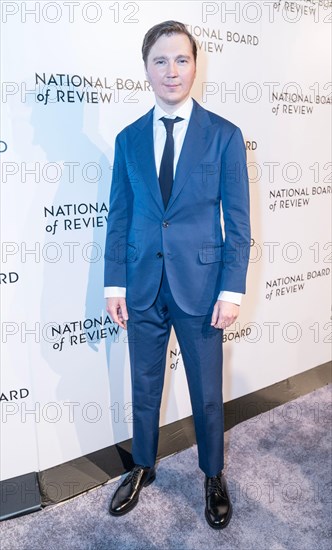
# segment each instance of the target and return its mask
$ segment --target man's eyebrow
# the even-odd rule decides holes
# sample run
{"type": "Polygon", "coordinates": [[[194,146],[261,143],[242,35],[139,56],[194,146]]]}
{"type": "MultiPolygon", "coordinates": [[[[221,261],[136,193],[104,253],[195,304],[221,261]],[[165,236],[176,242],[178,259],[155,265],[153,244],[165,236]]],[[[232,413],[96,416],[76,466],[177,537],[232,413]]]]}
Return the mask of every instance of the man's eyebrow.
{"type": "MultiPolygon", "coordinates": [[[[153,58],[153,61],[161,60],[165,60],[169,59],[169,57],[160,55],[162,56],[157,56],[153,58]]],[[[190,59],[190,56],[185,54],[178,54],[175,59],[181,58],[190,59]]]]}

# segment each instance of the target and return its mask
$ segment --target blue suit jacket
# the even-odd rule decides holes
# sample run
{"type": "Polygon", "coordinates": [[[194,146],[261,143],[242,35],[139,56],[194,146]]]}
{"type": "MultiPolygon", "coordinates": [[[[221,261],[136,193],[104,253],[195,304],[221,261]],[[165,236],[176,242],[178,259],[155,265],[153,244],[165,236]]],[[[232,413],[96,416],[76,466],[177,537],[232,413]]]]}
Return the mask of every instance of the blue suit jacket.
{"type": "Polygon", "coordinates": [[[127,288],[127,305],[135,309],[143,310],[151,306],[158,292],[164,262],[173,297],[181,309],[192,315],[203,315],[212,309],[220,291],[225,290],[244,293],[250,246],[249,196],[245,146],[241,130],[226,119],[206,110],[195,101],[176,171],[171,197],[165,211],[155,166],[153,136],[153,109],[120,132],[116,138],[114,166],[111,190],[105,251],[105,286],[121,286],[127,288]],[[221,200],[225,227],[225,237],[220,224],[220,202],[221,200]]]}

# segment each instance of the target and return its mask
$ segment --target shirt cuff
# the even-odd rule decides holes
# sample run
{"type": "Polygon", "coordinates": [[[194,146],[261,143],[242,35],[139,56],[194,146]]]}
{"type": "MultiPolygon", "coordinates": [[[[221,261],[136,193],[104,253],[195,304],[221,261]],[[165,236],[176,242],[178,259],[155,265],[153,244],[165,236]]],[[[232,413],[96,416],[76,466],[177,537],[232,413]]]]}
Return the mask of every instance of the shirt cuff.
{"type": "Polygon", "coordinates": [[[108,286],[110,287],[104,287],[104,296],[105,298],[118,297],[125,298],[126,296],[126,288],[124,287],[108,286]]]}
{"type": "Polygon", "coordinates": [[[241,305],[242,295],[242,293],[227,291],[221,291],[218,296],[218,300],[222,300],[224,301],[233,303],[237,305],[241,305]]]}

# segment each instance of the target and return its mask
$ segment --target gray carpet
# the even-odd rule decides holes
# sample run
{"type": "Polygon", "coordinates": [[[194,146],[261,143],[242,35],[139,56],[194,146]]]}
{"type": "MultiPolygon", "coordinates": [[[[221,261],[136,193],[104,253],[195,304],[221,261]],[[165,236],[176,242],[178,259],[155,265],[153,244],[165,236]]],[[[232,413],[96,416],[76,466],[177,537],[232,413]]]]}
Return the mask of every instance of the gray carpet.
{"type": "Polygon", "coordinates": [[[237,426],[225,434],[227,467],[226,472],[234,507],[233,519],[224,531],[215,531],[208,526],[204,517],[203,475],[197,465],[197,446],[160,461],[156,481],[141,492],[139,505],[130,513],[118,519],[108,515],[108,504],[119,481],[114,481],[59,505],[48,507],[35,513],[6,521],[1,524],[1,550],[56,550],[60,549],[91,550],[115,549],[120,550],[194,550],[198,549],[249,550],[323,550],[331,548],[331,384],[237,426]]]}

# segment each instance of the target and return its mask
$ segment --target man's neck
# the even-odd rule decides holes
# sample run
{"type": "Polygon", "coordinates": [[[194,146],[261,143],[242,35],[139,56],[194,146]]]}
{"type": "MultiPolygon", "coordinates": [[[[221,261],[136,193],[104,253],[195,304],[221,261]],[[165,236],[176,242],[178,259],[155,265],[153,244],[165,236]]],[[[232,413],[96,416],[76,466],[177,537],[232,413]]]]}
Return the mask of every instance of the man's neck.
{"type": "Polygon", "coordinates": [[[167,104],[163,102],[162,102],[156,98],[156,102],[163,111],[168,114],[171,115],[175,112],[183,105],[186,103],[189,97],[188,95],[185,99],[178,103],[174,104],[167,104]]]}

